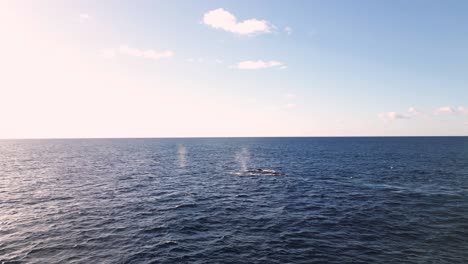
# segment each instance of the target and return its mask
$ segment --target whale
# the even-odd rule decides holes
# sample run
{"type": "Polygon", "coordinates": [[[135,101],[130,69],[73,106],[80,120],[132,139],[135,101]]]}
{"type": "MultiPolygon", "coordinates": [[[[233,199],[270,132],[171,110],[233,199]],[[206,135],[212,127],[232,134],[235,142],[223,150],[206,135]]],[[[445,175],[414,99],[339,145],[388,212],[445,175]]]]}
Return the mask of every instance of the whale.
{"type": "Polygon", "coordinates": [[[285,175],[284,173],[271,169],[253,168],[252,169],[248,169],[244,172],[250,175],[257,176],[281,176],[285,175]]]}

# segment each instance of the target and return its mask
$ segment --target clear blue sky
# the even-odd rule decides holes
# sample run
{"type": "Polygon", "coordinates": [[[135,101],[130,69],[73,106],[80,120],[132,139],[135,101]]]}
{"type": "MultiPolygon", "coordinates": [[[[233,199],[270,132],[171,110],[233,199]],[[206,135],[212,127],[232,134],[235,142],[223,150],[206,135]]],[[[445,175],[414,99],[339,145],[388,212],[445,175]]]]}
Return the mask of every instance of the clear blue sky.
{"type": "Polygon", "coordinates": [[[33,137],[136,137],[185,136],[314,136],[401,135],[468,135],[468,1],[185,1],[91,1],[2,1],[0,31],[6,40],[0,46],[3,59],[0,67],[7,77],[0,81],[0,116],[4,121],[0,138],[33,137]]]}

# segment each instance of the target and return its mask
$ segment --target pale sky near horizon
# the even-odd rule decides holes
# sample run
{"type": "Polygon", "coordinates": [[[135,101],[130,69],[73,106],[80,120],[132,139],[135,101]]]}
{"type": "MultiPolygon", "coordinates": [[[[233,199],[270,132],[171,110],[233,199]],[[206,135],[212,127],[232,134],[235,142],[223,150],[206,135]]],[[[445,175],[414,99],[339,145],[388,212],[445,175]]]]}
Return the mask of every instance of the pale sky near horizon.
{"type": "Polygon", "coordinates": [[[89,1],[0,1],[0,138],[157,137],[244,136],[371,136],[468,135],[468,1],[385,1],[381,0],[337,1],[178,1],[89,1]]]}

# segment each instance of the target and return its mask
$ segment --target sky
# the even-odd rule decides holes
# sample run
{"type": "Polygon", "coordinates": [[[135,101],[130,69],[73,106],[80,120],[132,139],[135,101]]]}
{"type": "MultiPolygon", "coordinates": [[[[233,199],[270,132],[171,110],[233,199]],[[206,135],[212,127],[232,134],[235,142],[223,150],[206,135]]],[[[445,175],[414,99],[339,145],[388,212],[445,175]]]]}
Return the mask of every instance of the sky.
{"type": "Polygon", "coordinates": [[[43,1],[1,0],[0,8],[0,138],[185,137],[332,136],[439,136],[468,135],[468,1],[375,0],[337,1],[332,0],[298,1],[265,0],[197,1],[168,0],[164,1],[43,1]]]}

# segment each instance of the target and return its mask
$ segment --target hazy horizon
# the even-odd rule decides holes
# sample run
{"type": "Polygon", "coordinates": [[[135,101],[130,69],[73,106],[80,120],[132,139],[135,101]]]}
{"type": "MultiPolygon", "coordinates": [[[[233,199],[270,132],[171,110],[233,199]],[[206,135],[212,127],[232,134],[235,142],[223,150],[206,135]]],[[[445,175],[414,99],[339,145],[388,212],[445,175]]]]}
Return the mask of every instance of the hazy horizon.
{"type": "Polygon", "coordinates": [[[173,137],[167,136],[169,137],[160,136],[162,137],[63,137],[35,138],[0,138],[0,140],[8,141],[9,140],[71,140],[101,140],[114,140],[112,139],[118,140],[120,139],[124,140],[129,139],[279,139],[283,138],[287,139],[316,138],[331,138],[329,139],[338,138],[464,138],[468,137],[468,136],[464,135],[435,136],[407,136],[403,135],[395,136],[369,136],[363,135],[365,136],[197,136],[193,137],[187,136],[173,137]]]}

